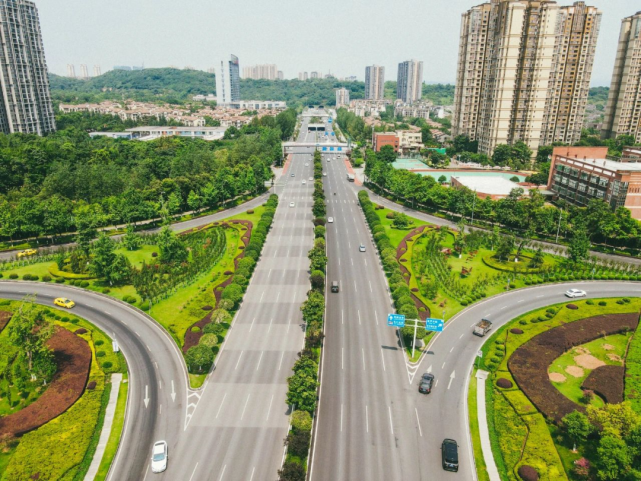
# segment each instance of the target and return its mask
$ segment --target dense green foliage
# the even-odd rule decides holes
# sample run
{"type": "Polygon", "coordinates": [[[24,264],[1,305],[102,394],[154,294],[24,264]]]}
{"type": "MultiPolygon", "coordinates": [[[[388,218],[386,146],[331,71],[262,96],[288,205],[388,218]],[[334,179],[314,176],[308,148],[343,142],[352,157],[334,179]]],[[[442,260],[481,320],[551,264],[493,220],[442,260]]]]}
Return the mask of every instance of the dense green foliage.
{"type": "Polygon", "coordinates": [[[430,176],[421,176],[405,170],[397,170],[387,163],[378,159],[377,155],[369,150],[366,174],[372,183],[389,192],[397,198],[421,205],[429,211],[449,212],[469,219],[474,211],[474,219],[488,225],[498,223],[506,228],[519,230],[530,237],[536,234],[543,237],[555,237],[558,229],[562,237],[570,238],[571,233],[582,231],[589,232],[589,241],[633,248],[641,247],[641,228],[638,221],[632,218],[629,210],[621,207],[614,211],[604,202],[595,199],[585,208],[570,206],[563,210],[545,204],[543,197],[538,191],[531,191],[529,196],[524,194],[523,189],[514,189],[508,197],[498,200],[488,198],[480,200],[476,198],[476,194],[468,189],[453,189],[442,186],[430,176]]]}
{"type": "Polygon", "coordinates": [[[146,117],[136,121],[132,120],[127,120],[123,121],[119,116],[106,114],[102,114],[83,112],[75,112],[66,114],[57,112],[56,117],[56,123],[58,130],[65,130],[71,128],[76,128],[80,130],[91,132],[95,131],[104,132],[120,132],[139,126],[182,126],[182,123],[174,120],[168,120],[163,117],[159,119],[154,116],[146,117]]]}
{"type": "Polygon", "coordinates": [[[335,105],[336,97],[335,90],[343,87],[349,90],[351,99],[364,98],[364,83],[343,81],[333,78],[328,79],[312,79],[301,81],[297,79],[287,80],[261,80],[243,79],[240,86],[241,98],[249,100],[285,100],[289,107],[300,107],[308,105],[322,105],[331,106],[335,105]]]}
{"type": "Polygon", "coordinates": [[[265,188],[265,182],[272,178],[270,165],[281,158],[281,136],[293,132],[295,118],[289,110],[277,121],[288,131],[283,133],[272,116],[257,119],[239,131],[235,140],[209,142],[197,139],[163,138],[148,142],[103,138],[92,139],[85,133],[72,128],[45,137],[17,134],[0,136],[0,238],[21,238],[44,235],[58,235],[87,224],[91,229],[115,223],[130,223],[199,208],[214,208],[240,195],[262,192],[265,188]]]}

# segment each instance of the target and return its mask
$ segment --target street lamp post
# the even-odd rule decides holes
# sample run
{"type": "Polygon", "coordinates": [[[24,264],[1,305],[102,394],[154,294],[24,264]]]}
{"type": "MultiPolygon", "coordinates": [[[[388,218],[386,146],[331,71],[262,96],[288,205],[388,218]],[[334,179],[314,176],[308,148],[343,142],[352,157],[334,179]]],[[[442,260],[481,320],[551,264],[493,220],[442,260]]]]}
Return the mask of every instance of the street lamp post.
{"type": "Polygon", "coordinates": [[[560,231],[560,227],[562,215],[562,209],[560,209],[559,212],[558,229],[557,227],[556,241],[554,242],[558,243],[558,239],[560,231]]]}

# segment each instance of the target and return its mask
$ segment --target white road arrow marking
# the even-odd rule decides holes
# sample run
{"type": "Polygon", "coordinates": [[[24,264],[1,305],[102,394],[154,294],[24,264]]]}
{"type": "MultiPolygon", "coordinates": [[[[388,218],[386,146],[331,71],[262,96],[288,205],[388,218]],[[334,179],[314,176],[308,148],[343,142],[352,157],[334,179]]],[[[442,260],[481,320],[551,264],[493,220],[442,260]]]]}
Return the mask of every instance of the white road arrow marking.
{"type": "Polygon", "coordinates": [[[433,368],[431,364],[427,370],[428,373],[431,373],[433,368]]]}
{"type": "Polygon", "coordinates": [[[145,390],[145,396],[144,400],[145,406],[147,409],[150,400],[148,394],[148,385],[146,385],[145,390]]]}
{"type": "Polygon", "coordinates": [[[453,381],[455,378],[455,371],[453,371],[450,377],[450,380],[448,384],[448,388],[447,389],[449,390],[453,381]]]}
{"type": "Polygon", "coordinates": [[[171,381],[172,390],[171,395],[173,403],[174,401],[175,403],[176,394],[174,386],[174,380],[171,381]]]}

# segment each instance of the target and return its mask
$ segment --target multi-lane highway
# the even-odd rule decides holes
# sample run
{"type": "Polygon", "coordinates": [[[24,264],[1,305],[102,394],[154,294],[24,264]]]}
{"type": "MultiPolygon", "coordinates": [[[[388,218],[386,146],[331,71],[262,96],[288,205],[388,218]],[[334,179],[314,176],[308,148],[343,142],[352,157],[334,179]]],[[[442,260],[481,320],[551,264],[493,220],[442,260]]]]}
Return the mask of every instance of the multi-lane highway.
{"type": "Polygon", "coordinates": [[[37,302],[53,307],[53,298],[64,296],[74,299],[75,303],[74,313],[92,322],[116,340],[126,358],[129,370],[129,396],[125,427],[120,447],[108,479],[115,481],[144,479],[148,471],[151,445],[156,439],[167,439],[171,441],[175,433],[181,431],[187,402],[187,377],[182,356],[172,338],[150,318],[126,304],[93,292],[66,286],[38,283],[1,281],[0,286],[0,298],[20,300],[29,294],[37,294],[37,302]]]}
{"type": "MultiPolygon", "coordinates": [[[[273,225],[239,311],[212,372],[200,393],[192,395],[192,401],[199,404],[190,408],[180,443],[171,452],[170,468],[157,479],[176,480],[262,480],[275,479],[282,462],[284,451],[283,442],[288,430],[290,409],[286,404],[287,378],[292,374],[291,369],[304,342],[304,328],[300,308],[310,287],[308,252],[313,245],[312,203],[313,181],[313,164],[311,151],[295,155],[276,188],[280,198],[273,225]]],[[[304,128],[300,136],[301,141],[314,138],[304,128]]]]}

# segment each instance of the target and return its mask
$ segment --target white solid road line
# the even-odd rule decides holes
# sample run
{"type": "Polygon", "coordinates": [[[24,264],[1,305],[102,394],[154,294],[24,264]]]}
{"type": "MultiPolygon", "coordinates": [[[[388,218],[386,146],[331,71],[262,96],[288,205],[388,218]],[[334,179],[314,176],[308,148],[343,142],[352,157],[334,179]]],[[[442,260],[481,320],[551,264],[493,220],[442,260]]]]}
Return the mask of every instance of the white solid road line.
{"type": "Polygon", "coordinates": [[[256,317],[254,317],[251,324],[249,332],[251,332],[253,328],[254,323],[256,319],[256,317]]]}
{"type": "Polygon", "coordinates": [[[442,366],[442,368],[443,370],[446,363],[445,361],[442,366]]]}
{"type": "Polygon", "coordinates": [[[251,478],[250,476],[250,481],[252,481],[254,476],[255,468],[255,466],[252,471],[251,478]]]}
{"type": "Polygon", "coordinates": [[[388,406],[389,416],[390,424],[390,428],[392,436],[394,435],[393,426],[392,415],[391,410],[391,406],[388,406]]]}
{"type": "Polygon", "coordinates": [[[364,348],[362,348],[362,358],[363,366],[363,370],[366,370],[365,359],[364,352],[364,348]]]}
{"type": "Polygon", "coordinates": [[[369,281],[370,290],[373,294],[373,290],[372,286],[371,281],[369,281]]]}
{"type": "Polygon", "coordinates": [[[386,368],[383,354],[383,350],[381,347],[381,355],[383,366],[384,371],[386,371],[386,368]]]}
{"type": "Polygon", "coordinates": [[[342,433],[343,429],[343,404],[341,404],[341,408],[340,423],[340,430],[342,433]]]}
{"type": "Polygon", "coordinates": [[[280,371],[281,369],[282,364],[284,356],[285,351],[284,350],[281,354],[281,358],[279,364],[278,370],[280,371]]]}
{"type": "Polygon", "coordinates": [[[261,351],[261,352],[257,366],[256,371],[258,371],[261,363],[264,352],[265,351],[261,351]]]}
{"type": "Polygon", "coordinates": [[[269,406],[268,411],[266,418],[266,421],[270,420],[269,419],[271,409],[274,397],[274,395],[272,395],[269,406]]]}
{"type": "Polygon", "coordinates": [[[190,481],[192,481],[194,477],[195,473],[199,463],[197,462],[192,473],[191,478],[190,476],[190,481]]]}
{"type": "Polygon", "coordinates": [[[342,324],[344,324],[344,312],[345,311],[341,310],[341,316],[342,324]]]}
{"type": "Polygon", "coordinates": [[[225,401],[227,394],[226,392],[225,394],[222,401],[221,402],[218,410],[216,415],[216,419],[217,419],[221,411],[223,405],[225,401]]]}
{"type": "Polygon", "coordinates": [[[416,407],[415,410],[419,430],[420,437],[421,436],[422,438],[422,431],[420,423],[420,421],[417,409],[416,407]]]}
{"type": "Polygon", "coordinates": [[[361,321],[360,310],[357,310],[358,317],[359,321],[359,325],[361,325],[361,321]]]}
{"type": "Polygon", "coordinates": [[[222,470],[221,474],[219,478],[219,481],[222,481],[226,468],[226,466],[225,464],[222,470]]]}
{"type": "Polygon", "coordinates": [[[341,367],[343,371],[344,369],[344,348],[341,348],[341,367]]]}

